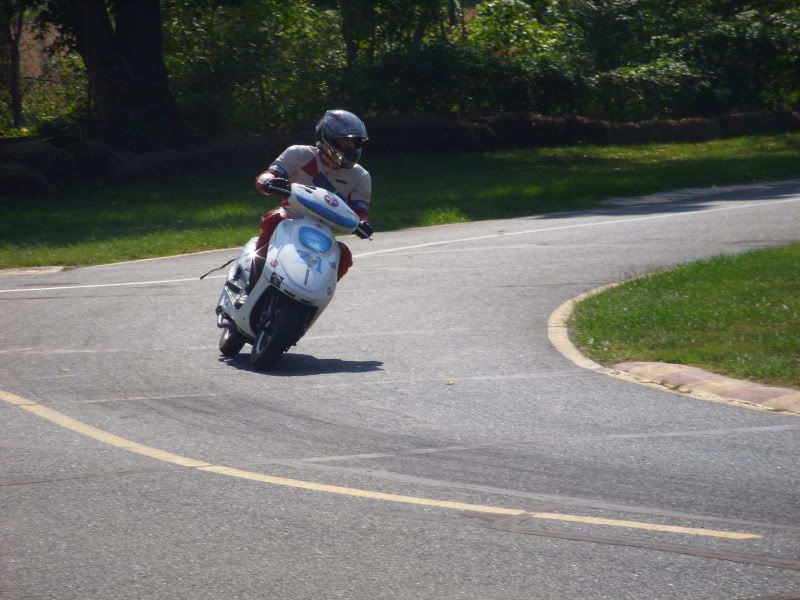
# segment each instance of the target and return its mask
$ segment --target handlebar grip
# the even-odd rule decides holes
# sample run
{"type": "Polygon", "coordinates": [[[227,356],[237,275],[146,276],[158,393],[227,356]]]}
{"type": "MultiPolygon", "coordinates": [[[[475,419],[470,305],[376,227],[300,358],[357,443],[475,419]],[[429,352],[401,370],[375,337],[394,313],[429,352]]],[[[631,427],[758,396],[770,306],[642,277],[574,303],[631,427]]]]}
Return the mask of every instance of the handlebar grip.
{"type": "Polygon", "coordinates": [[[265,183],[263,186],[266,190],[288,196],[293,192],[289,189],[286,189],[281,187],[270,185],[269,183],[265,183]]]}
{"type": "Polygon", "coordinates": [[[371,241],[373,240],[373,236],[365,231],[359,226],[354,231],[355,234],[362,239],[368,239],[371,241]]]}

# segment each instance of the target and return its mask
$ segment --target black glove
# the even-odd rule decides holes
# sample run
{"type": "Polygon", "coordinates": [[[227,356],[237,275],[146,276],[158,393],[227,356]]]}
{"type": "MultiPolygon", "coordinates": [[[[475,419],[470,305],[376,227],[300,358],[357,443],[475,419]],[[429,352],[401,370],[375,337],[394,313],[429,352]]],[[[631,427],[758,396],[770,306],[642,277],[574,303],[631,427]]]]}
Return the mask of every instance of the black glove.
{"type": "Polygon", "coordinates": [[[354,232],[359,238],[363,239],[367,239],[372,236],[374,231],[373,228],[367,220],[361,220],[359,225],[354,232]]]}
{"type": "Polygon", "coordinates": [[[265,186],[270,192],[274,192],[281,193],[285,195],[291,192],[291,184],[287,179],[279,177],[274,177],[265,182],[265,186]]]}

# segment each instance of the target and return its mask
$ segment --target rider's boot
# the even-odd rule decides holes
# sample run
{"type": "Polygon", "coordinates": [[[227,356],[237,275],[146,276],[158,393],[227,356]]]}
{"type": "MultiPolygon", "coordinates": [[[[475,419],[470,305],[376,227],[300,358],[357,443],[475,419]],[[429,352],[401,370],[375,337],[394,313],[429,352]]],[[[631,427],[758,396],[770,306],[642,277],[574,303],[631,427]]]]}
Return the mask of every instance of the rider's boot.
{"type": "Polygon", "coordinates": [[[262,216],[260,224],[260,231],[258,239],[256,243],[256,254],[252,262],[251,269],[250,278],[247,284],[246,292],[249,293],[255,285],[264,267],[269,239],[277,226],[284,217],[284,213],[279,209],[273,209],[262,216]]]}
{"type": "Polygon", "coordinates": [[[252,261],[248,281],[245,290],[245,292],[249,294],[252,290],[261,274],[265,261],[266,247],[259,247],[252,261]]]}

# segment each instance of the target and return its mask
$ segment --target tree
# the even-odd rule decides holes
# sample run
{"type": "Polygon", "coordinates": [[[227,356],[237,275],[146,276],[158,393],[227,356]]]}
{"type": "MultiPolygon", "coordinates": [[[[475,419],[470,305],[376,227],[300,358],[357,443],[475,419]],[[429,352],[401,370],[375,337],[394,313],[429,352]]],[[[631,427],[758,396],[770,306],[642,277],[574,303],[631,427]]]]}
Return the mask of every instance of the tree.
{"type": "Polygon", "coordinates": [[[800,7],[792,0],[702,0],[697,3],[696,12],[692,14],[694,27],[682,36],[680,45],[682,54],[706,74],[711,88],[716,90],[715,101],[724,110],[750,110],[762,108],[797,108],[800,104],[800,7]]]}
{"type": "Polygon", "coordinates": [[[229,134],[293,128],[299,123],[315,122],[324,108],[341,102],[345,50],[338,12],[316,6],[308,0],[240,0],[234,4],[232,0],[209,2],[203,7],[193,0],[163,0],[165,47],[165,60],[172,80],[174,93],[184,115],[189,135],[199,140],[229,134]]]}
{"type": "Polygon", "coordinates": [[[359,63],[371,65],[378,54],[388,54],[400,49],[413,52],[419,51],[426,37],[446,37],[449,28],[460,23],[461,9],[461,0],[339,0],[339,6],[342,17],[342,34],[345,40],[348,66],[352,68],[359,63]]]}
{"type": "Polygon", "coordinates": [[[49,0],[43,17],[57,25],[70,39],[81,56],[87,69],[93,103],[95,135],[115,145],[141,150],[175,146],[181,143],[181,126],[175,101],[169,87],[167,73],[163,60],[160,5],[159,0],[72,0],[49,0]]]}
{"type": "Polygon", "coordinates": [[[10,107],[13,127],[18,128],[23,125],[22,96],[20,85],[20,44],[24,21],[24,2],[16,0],[0,0],[0,69],[3,75],[3,83],[8,91],[8,102],[10,107]]]}
{"type": "Polygon", "coordinates": [[[800,97],[800,11],[795,0],[697,0],[689,3],[678,0],[553,0],[547,12],[550,17],[564,24],[570,44],[570,58],[586,88],[583,110],[590,115],[613,119],[632,119],[697,115],[710,116],[732,111],[797,107],[800,97]]]}
{"type": "MultiPolygon", "coordinates": [[[[382,86],[389,80],[394,79],[396,72],[402,80],[416,77],[421,69],[430,72],[423,64],[430,45],[439,45],[449,37],[451,32],[461,25],[462,8],[460,0],[339,0],[338,5],[342,20],[342,33],[346,48],[346,66],[343,92],[350,106],[359,111],[365,111],[371,108],[388,108],[375,106],[374,97],[381,95],[386,96],[387,89],[382,86]]],[[[415,81],[420,87],[421,105],[426,105],[430,78],[423,75],[424,79],[415,81]]],[[[409,94],[403,91],[403,95],[407,101],[409,94]]],[[[398,104],[391,100],[390,104],[394,107],[398,104]]]]}
{"type": "Polygon", "coordinates": [[[350,69],[354,66],[360,54],[366,56],[368,64],[372,61],[374,49],[374,39],[376,28],[376,16],[375,3],[371,0],[340,0],[339,4],[342,18],[342,32],[345,43],[347,64],[350,69]]]}

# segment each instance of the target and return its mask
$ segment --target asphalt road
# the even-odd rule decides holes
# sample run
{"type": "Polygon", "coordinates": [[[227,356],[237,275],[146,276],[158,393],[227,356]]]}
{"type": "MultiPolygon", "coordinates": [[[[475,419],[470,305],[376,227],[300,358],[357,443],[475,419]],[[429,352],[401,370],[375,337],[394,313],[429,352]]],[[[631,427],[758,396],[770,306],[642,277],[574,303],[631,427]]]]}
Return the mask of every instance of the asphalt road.
{"type": "Polygon", "coordinates": [[[636,385],[578,368],[547,342],[547,318],[563,301],[595,287],[679,262],[800,240],[800,183],[794,182],[680,199],[628,204],[597,211],[379,233],[373,243],[350,238],[356,262],[326,313],[272,375],[250,371],[245,353],[231,362],[220,359],[213,311],[222,282],[220,273],[200,282],[197,276],[236,255],[233,250],[43,274],[0,276],[0,599],[44,599],[554,599],[800,599],[800,418],[706,402],[636,385]]]}

